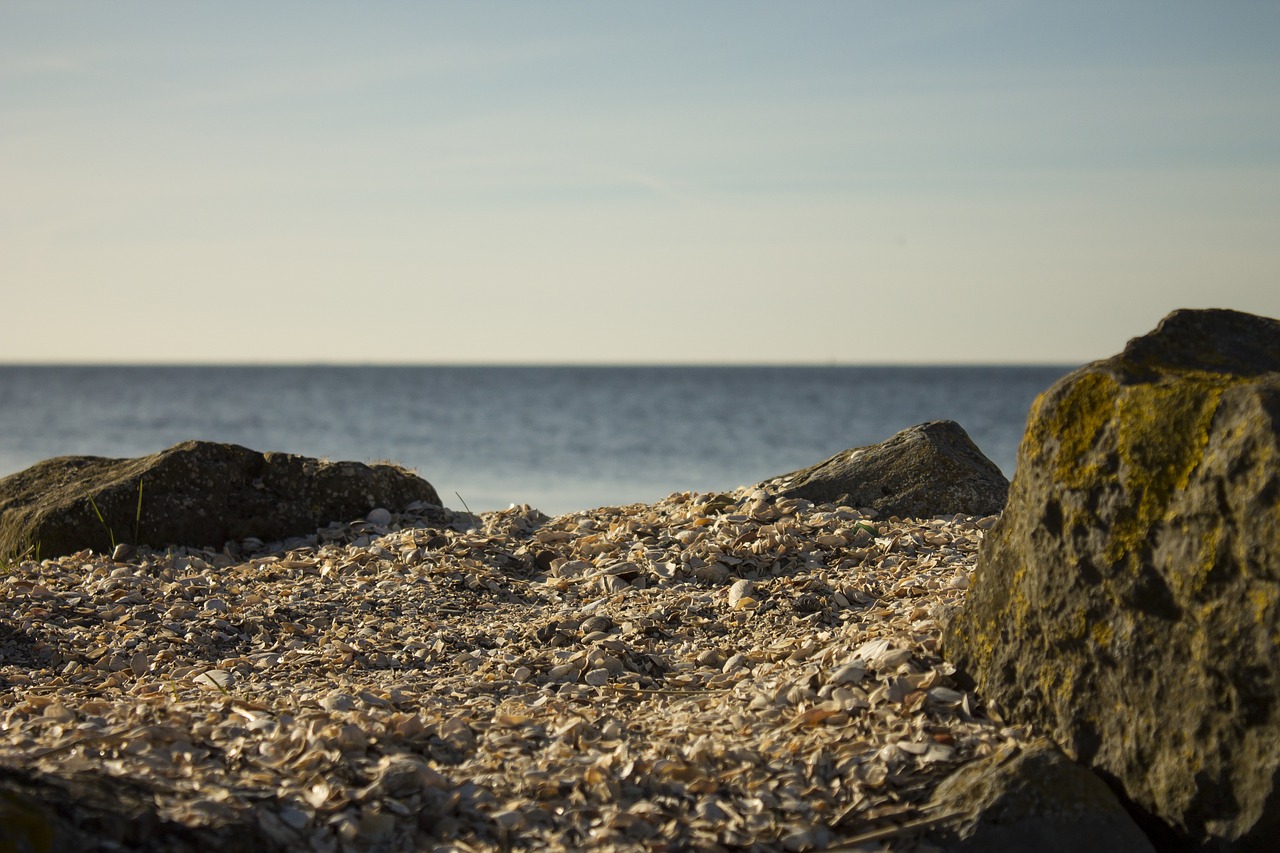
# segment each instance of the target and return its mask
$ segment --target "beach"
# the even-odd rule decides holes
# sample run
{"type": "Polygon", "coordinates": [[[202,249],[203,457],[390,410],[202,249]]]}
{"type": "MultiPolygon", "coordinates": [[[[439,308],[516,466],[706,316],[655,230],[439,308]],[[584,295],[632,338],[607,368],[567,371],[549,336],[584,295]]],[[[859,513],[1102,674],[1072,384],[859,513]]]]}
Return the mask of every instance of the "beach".
{"type": "Polygon", "coordinates": [[[241,548],[141,550],[120,561],[87,552],[53,560],[13,562],[1,578],[0,763],[65,778],[86,774],[128,781],[156,803],[149,849],[183,849],[165,833],[228,827],[262,847],[296,850],[711,850],[935,850],[922,832],[947,820],[923,809],[933,788],[959,765],[1030,737],[959,686],[937,647],[942,625],[963,600],[982,537],[995,517],[879,518],[858,509],[783,499],[745,488],[725,493],[676,493],[658,502],[547,516],[526,506],[475,515],[423,505],[399,515],[383,510],[282,543],[241,542],[241,548]]]}

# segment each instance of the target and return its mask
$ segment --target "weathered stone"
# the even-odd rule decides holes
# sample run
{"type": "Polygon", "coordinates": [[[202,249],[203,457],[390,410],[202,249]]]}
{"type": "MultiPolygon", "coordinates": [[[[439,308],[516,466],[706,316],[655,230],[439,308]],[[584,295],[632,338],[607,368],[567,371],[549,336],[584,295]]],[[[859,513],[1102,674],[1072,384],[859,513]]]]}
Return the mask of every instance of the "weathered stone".
{"type": "Polygon", "coordinates": [[[260,829],[255,814],[234,814],[228,809],[205,825],[192,827],[162,817],[156,807],[156,792],[129,779],[88,772],[79,772],[60,777],[0,765],[0,851],[81,851],[85,852],[130,850],[178,853],[213,850],[229,853],[268,853],[299,848],[306,840],[300,835],[283,845],[260,829]]]}
{"type": "Polygon", "coordinates": [[[439,505],[438,495],[428,482],[397,466],[327,461],[281,453],[261,453],[236,445],[190,440],[150,456],[123,460],[94,457],[57,457],[0,480],[0,557],[28,553],[48,558],[88,548],[108,554],[121,542],[162,547],[169,545],[214,546],[251,537],[267,541],[311,533],[330,522],[362,518],[375,507],[401,509],[416,501],[439,505]]]}
{"type": "Polygon", "coordinates": [[[946,420],[929,422],[903,430],[882,443],[845,450],[814,466],[767,480],[759,486],[782,497],[798,497],[817,503],[833,503],[876,510],[880,515],[925,518],[947,514],[991,515],[1002,510],[1010,483],[997,466],[983,455],[959,424],[946,420]]]}
{"type": "Polygon", "coordinates": [[[1039,727],[1123,794],[1162,849],[1269,850],[1280,835],[1280,456],[1280,322],[1236,311],[1176,311],[1118,356],[1083,367],[1059,381],[1033,405],[1006,511],[985,540],[965,606],[944,632],[944,652],[1014,719],[1039,727]]]}
{"type": "Polygon", "coordinates": [[[1011,746],[962,767],[944,781],[934,792],[927,811],[937,815],[957,815],[941,829],[933,831],[931,840],[951,853],[998,851],[1005,853],[1139,853],[1155,849],[1102,779],[1069,759],[1047,739],[1040,739],[1025,747],[1011,746]]]}

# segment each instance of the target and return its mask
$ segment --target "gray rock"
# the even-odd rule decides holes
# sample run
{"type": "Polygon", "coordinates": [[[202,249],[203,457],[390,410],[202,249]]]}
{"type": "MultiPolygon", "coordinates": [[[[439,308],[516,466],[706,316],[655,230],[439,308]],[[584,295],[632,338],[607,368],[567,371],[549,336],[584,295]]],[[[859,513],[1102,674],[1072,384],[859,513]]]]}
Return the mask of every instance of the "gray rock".
{"type": "Polygon", "coordinates": [[[903,430],[882,443],[843,451],[816,465],[763,482],[760,487],[780,497],[804,498],[815,503],[828,503],[874,509],[881,515],[924,518],[948,514],[991,515],[1002,510],[1010,483],[995,464],[983,455],[959,424],[946,420],[929,422],[903,430]]]}
{"type": "MultiPolygon", "coordinates": [[[[228,808],[213,813],[205,825],[187,826],[163,817],[156,806],[157,792],[132,779],[82,771],[61,777],[0,765],[0,851],[80,851],[90,853],[127,850],[160,853],[192,853],[214,849],[226,853],[268,853],[304,848],[306,839],[299,833],[288,844],[271,837],[259,827],[259,815],[238,813],[228,808]]],[[[275,801],[259,805],[260,813],[281,806],[275,801]]]]}
{"type": "Polygon", "coordinates": [[[1176,311],[1118,356],[1083,367],[1059,381],[1033,405],[1007,507],[984,542],[966,604],[944,631],[944,653],[1013,719],[1037,726],[1122,793],[1162,849],[1271,850],[1280,834],[1280,431],[1280,322],[1236,311],[1176,311]]]}
{"type": "Polygon", "coordinates": [[[0,557],[28,553],[50,558],[87,548],[110,554],[119,543],[221,547],[226,541],[255,537],[267,541],[309,533],[330,522],[362,518],[374,508],[402,508],[415,501],[439,505],[439,496],[428,482],[397,466],[326,461],[282,453],[261,453],[236,445],[190,440],[150,456],[123,460],[94,457],[57,457],[0,480],[0,557]]]}
{"type": "Polygon", "coordinates": [[[1040,739],[1025,747],[1012,746],[966,765],[944,780],[931,797],[927,812],[938,815],[957,815],[943,829],[931,831],[931,841],[954,853],[998,851],[1008,853],[1144,853],[1155,849],[1102,779],[1070,760],[1048,740],[1040,739]]]}

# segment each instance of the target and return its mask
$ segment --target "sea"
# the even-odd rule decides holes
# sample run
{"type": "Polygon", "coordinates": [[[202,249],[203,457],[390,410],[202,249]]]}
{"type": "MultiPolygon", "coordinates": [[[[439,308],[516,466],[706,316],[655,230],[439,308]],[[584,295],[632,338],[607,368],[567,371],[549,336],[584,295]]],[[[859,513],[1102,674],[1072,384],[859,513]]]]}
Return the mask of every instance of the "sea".
{"type": "Polygon", "coordinates": [[[64,455],[140,457],[189,439],[231,442],[261,451],[281,451],[336,460],[392,461],[412,469],[433,484],[446,506],[478,512],[527,503],[550,515],[602,506],[654,501],[674,492],[728,490],[811,465],[845,449],[880,442],[909,426],[936,419],[956,420],[984,453],[1012,478],[1027,414],[1035,397],[1075,366],[1042,366],[0,366],[0,477],[47,458],[64,455]]]}

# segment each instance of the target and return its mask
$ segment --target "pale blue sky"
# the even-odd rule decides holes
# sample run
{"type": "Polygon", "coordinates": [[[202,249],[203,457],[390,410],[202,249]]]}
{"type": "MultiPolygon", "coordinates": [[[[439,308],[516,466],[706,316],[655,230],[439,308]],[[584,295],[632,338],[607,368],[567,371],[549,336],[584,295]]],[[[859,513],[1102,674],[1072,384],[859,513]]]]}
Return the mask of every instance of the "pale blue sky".
{"type": "Polygon", "coordinates": [[[0,271],[6,319],[0,362],[840,362],[1079,362],[1110,354],[1175,307],[1225,306],[1280,317],[1280,3],[1086,2],[536,2],[5,2],[0,2],[0,271]]]}

